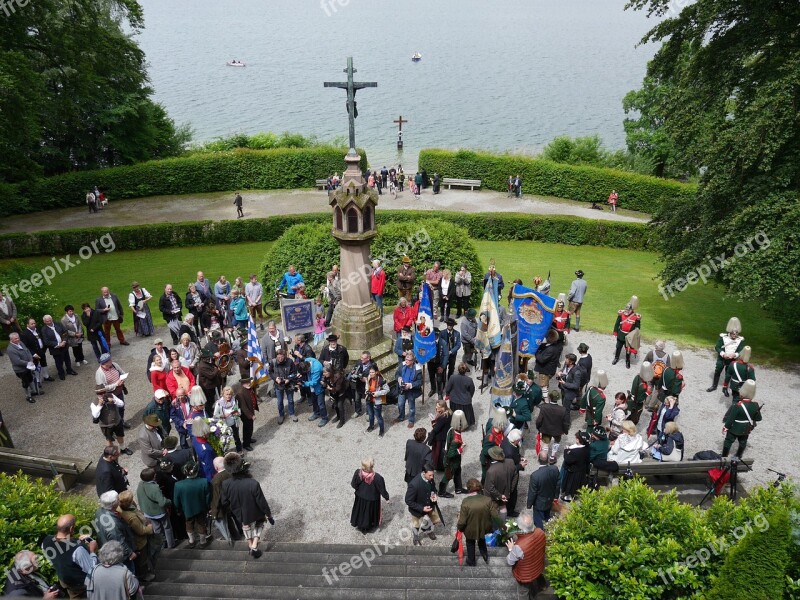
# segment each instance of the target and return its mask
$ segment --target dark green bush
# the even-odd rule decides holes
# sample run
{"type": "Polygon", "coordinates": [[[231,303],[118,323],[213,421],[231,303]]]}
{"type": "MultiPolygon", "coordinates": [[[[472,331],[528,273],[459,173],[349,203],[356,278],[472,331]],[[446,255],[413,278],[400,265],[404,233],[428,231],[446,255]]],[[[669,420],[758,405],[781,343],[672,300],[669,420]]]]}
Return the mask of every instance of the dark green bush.
{"type": "MultiPolygon", "coordinates": [[[[15,475],[0,473],[0,521],[0,538],[3,542],[0,546],[0,564],[6,567],[11,567],[16,553],[24,549],[34,551],[41,556],[38,540],[43,534],[54,534],[58,517],[63,514],[73,514],[76,518],[76,532],[91,525],[97,504],[82,496],[66,495],[61,493],[51,484],[44,483],[41,479],[30,478],[20,473],[15,475]]],[[[40,570],[43,577],[50,582],[56,581],[55,573],[48,561],[40,559],[40,570]]]]}
{"type": "MultiPolygon", "coordinates": [[[[17,320],[21,327],[25,327],[28,319],[33,318],[40,322],[42,315],[48,314],[57,315],[62,313],[64,304],[59,301],[49,290],[43,277],[33,278],[30,269],[13,262],[0,271],[0,289],[13,300],[17,308],[17,320]],[[22,290],[20,285],[21,281],[29,281],[30,285],[25,286],[26,291],[22,290]]],[[[3,333],[3,339],[7,339],[7,335],[3,333]]]]}
{"type": "MultiPolygon", "coordinates": [[[[385,299],[390,303],[397,299],[395,274],[404,253],[410,257],[417,273],[417,285],[422,282],[425,269],[430,267],[436,259],[441,261],[444,267],[457,268],[462,263],[466,263],[474,278],[483,277],[483,268],[466,231],[443,221],[428,220],[424,221],[397,222],[378,226],[378,233],[371,244],[372,258],[382,258],[387,275],[385,299]]],[[[260,279],[267,290],[264,295],[272,293],[289,264],[294,264],[305,280],[309,297],[317,296],[319,288],[326,282],[326,274],[333,263],[339,263],[339,245],[331,235],[330,224],[304,224],[291,227],[270,249],[260,270],[260,279]]],[[[481,291],[479,285],[473,285],[473,303],[479,301],[481,291]]]]}
{"type": "MultiPolygon", "coordinates": [[[[342,171],[346,149],[329,147],[281,148],[265,150],[237,150],[229,152],[195,154],[183,157],[141,163],[133,165],[92,171],[75,172],[12,186],[0,187],[0,216],[50,209],[84,205],[86,192],[98,185],[112,201],[149,196],[191,194],[247,189],[288,189],[314,187],[316,179],[326,177],[336,171],[342,171]]],[[[366,155],[362,149],[362,168],[366,169],[366,155]]]]}
{"type": "Polygon", "coordinates": [[[789,547],[791,542],[789,517],[787,510],[779,510],[768,519],[769,527],[763,530],[755,530],[743,537],[728,554],[720,570],[708,595],[706,600],[778,600],[783,598],[786,582],[786,571],[789,560],[789,547]]]}
{"type": "Polygon", "coordinates": [[[661,205],[670,203],[674,199],[696,194],[696,186],[659,178],[610,169],[557,163],[525,156],[501,155],[463,150],[458,152],[436,149],[423,149],[419,156],[419,166],[429,173],[437,172],[444,177],[481,179],[483,187],[505,192],[509,175],[521,175],[523,192],[536,195],[557,197],[586,202],[596,201],[604,204],[611,190],[615,189],[619,193],[620,207],[651,213],[661,205]]]}
{"type": "MultiPolygon", "coordinates": [[[[45,254],[62,255],[73,253],[105,234],[111,234],[118,249],[131,250],[157,247],[202,245],[242,241],[274,241],[294,224],[328,222],[331,217],[324,213],[309,213],[301,215],[287,215],[256,219],[164,223],[104,228],[89,228],[0,235],[0,258],[18,258],[45,254]]],[[[575,217],[516,214],[436,212],[436,218],[464,228],[472,238],[491,241],[510,240],[526,240],[573,245],[589,245],[641,250],[652,247],[651,231],[645,224],[587,220],[575,217]]],[[[407,222],[430,218],[431,213],[423,211],[384,211],[377,212],[377,222],[382,225],[407,222]]]]}

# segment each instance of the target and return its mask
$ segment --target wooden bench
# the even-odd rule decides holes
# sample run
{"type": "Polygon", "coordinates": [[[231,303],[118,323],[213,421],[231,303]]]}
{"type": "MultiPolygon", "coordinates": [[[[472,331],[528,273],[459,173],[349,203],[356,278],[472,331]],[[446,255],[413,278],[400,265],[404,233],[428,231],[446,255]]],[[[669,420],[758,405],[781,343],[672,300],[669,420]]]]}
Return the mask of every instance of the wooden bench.
{"type": "Polygon", "coordinates": [[[7,448],[0,448],[0,465],[3,469],[15,472],[19,470],[28,473],[53,477],[59,490],[64,492],[71,488],[77,479],[92,465],[93,461],[89,460],[60,457],[40,456],[32,455],[19,449],[7,448]]]}
{"type": "MultiPolygon", "coordinates": [[[[662,462],[645,459],[643,462],[629,465],[620,463],[618,472],[614,474],[592,467],[592,472],[598,480],[607,479],[607,484],[612,485],[613,477],[620,477],[629,469],[635,475],[640,475],[644,477],[661,476],[692,475],[705,475],[710,469],[720,469],[730,464],[730,457],[713,460],[699,460],[695,461],[687,460],[679,462],[662,462]]],[[[739,467],[739,473],[746,472],[754,463],[753,458],[746,458],[739,461],[745,465],[739,467]]]]}
{"type": "Polygon", "coordinates": [[[328,184],[328,180],[326,179],[316,179],[315,184],[317,189],[325,190],[326,189],[328,184]]]}
{"type": "Polygon", "coordinates": [[[472,192],[476,188],[481,188],[481,180],[468,179],[446,178],[442,178],[442,185],[446,186],[450,190],[452,186],[463,187],[469,187],[472,192]]]}

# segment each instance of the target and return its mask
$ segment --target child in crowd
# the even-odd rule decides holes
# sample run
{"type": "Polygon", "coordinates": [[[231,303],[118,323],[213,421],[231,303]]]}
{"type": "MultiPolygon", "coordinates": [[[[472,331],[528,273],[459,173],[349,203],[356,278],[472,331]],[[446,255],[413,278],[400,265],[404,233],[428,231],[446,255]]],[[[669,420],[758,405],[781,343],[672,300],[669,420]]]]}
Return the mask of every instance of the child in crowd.
{"type": "Polygon", "coordinates": [[[322,344],[325,339],[326,328],[325,319],[322,311],[318,310],[316,313],[315,324],[315,329],[314,342],[313,342],[315,346],[322,344]]]}

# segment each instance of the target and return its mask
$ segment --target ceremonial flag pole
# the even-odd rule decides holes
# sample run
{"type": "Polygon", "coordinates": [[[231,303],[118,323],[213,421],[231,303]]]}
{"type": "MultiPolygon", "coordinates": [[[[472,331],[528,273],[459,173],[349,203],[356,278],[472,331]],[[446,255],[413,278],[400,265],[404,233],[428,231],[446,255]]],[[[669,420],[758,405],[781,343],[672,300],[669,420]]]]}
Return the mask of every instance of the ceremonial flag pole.
{"type": "Polygon", "coordinates": [[[415,324],[413,352],[418,363],[423,365],[422,372],[422,401],[425,402],[425,364],[436,356],[436,341],[434,329],[433,312],[431,294],[428,283],[423,283],[419,309],[415,324]]]}

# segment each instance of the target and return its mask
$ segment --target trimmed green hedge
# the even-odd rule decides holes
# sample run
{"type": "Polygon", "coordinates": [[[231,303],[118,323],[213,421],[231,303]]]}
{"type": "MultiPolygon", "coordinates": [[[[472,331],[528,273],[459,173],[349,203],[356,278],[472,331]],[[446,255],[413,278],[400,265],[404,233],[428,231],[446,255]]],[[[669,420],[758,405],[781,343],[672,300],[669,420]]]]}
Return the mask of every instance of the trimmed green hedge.
{"type": "MultiPolygon", "coordinates": [[[[29,183],[0,187],[0,216],[83,205],[87,191],[99,186],[111,200],[152,196],[190,194],[249,189],[289,189],[314,187],[315,180],[343,170],[346,149],[330,147],[282,148],[266,150],[253,150],[243,149],[227,152],[193,155],[100,170],[74,172],[42,179],[29,183]]],[[[366,169],[367,161],[365,152],[360,149],[362,169],[366,169]]]]}
{"type": "Polygon", "coordinates": [[[613,169],[563,164],[524,156],[468,151],[452,151],[437,149],[423,149],[419,155],[419,168],[424,169],[430,174],[437,172],[443,177],[481,179],[484,188],[505,192],[509,175],[521,175],[523,192],[536,195],[550,196],[586,202],[594,201],[605,204],[611,190],[618,190],[620,207],[650,213],[655,212],[660,205],[685,196],[695,196],[697,186],[613,169]]]}
{"type": "MultiPolygon", "coordinates": [[[[58,255],[75,254],[82,248],[107,235],[112,235],[114,249],[127,250],[240,242],[275,241],[292,225],[306,223],[326,223],[332,221],[328,213],[310,213],[302,215],[287,215],[256,219],[164,223],[104,228],[89,228],[0,235],[0,258],[19,258],[38,255],[58,255]]],[[[640,250],[646,250],[653,246],[652,232],[645,224],[590,220],[576,217],[515,214],[437,212],[384,210],[377,213],[377,224],[423,220],[434,218],[452,223],[467,230],[471,238],[485,240],[526,240],[573,245],[588,245],[640,250]]]]}

